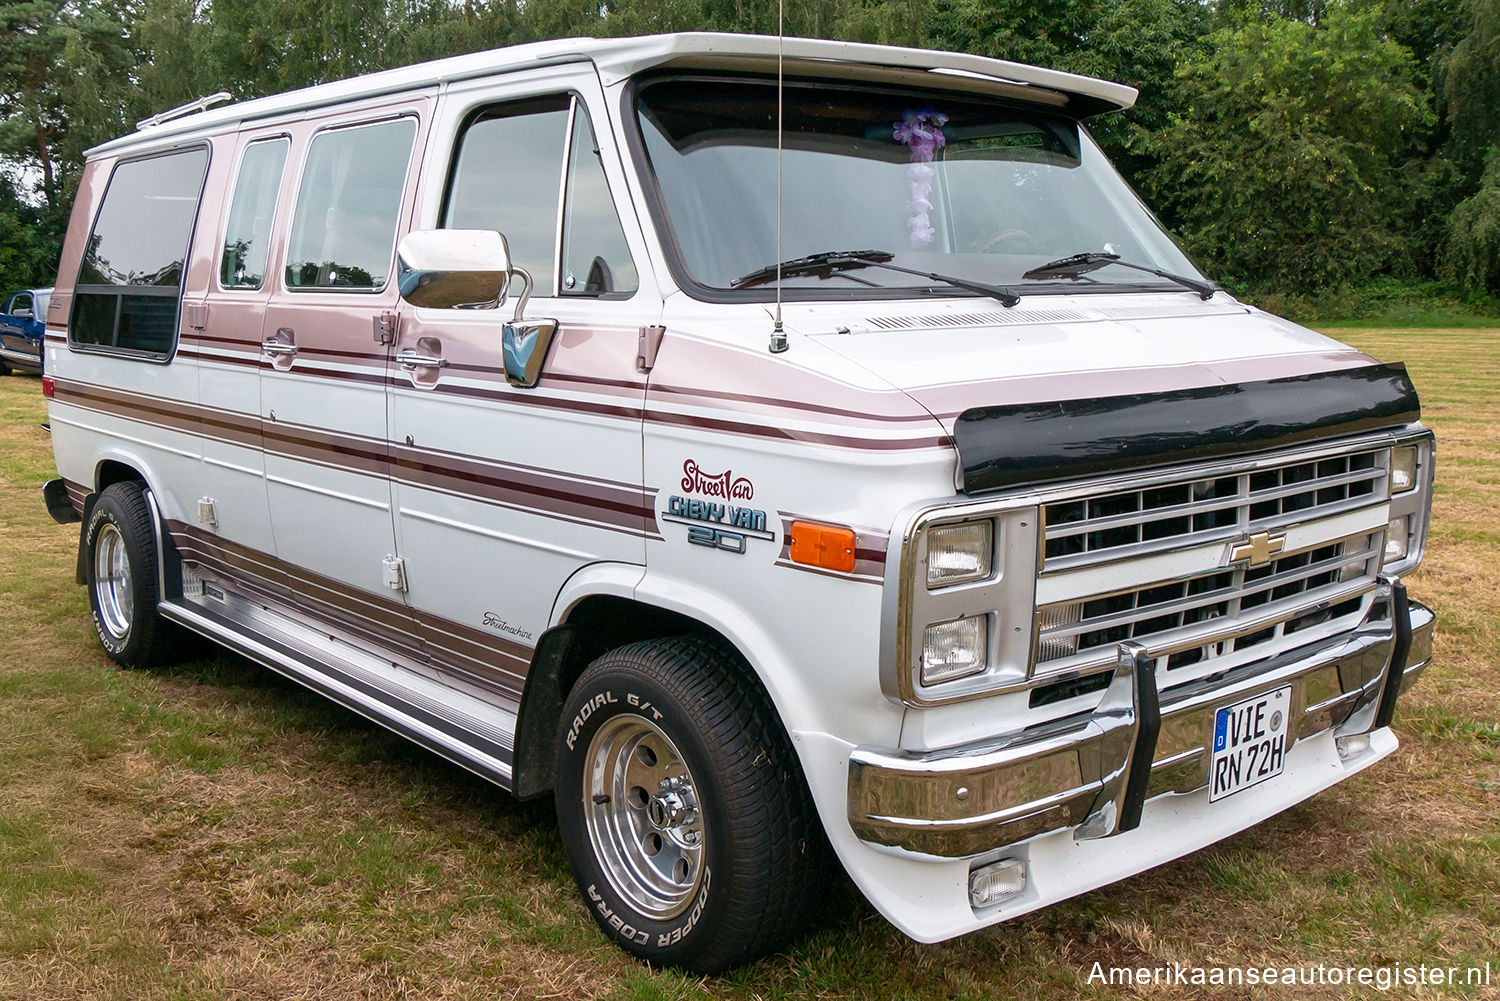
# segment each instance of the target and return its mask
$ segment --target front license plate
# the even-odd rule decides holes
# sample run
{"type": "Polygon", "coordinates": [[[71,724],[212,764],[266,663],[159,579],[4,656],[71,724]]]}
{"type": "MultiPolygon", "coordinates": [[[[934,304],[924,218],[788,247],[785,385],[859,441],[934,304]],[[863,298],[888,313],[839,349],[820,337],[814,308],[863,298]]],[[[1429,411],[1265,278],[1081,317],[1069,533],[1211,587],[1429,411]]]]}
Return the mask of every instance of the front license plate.
{"type": "Polygon", "coordinates": [[[1210,801],[1216,801],[1279,775],[1284,769],[1290,702],[1291,686],[1286,686],[1217,710],[1210,775],[1210,801]]]}

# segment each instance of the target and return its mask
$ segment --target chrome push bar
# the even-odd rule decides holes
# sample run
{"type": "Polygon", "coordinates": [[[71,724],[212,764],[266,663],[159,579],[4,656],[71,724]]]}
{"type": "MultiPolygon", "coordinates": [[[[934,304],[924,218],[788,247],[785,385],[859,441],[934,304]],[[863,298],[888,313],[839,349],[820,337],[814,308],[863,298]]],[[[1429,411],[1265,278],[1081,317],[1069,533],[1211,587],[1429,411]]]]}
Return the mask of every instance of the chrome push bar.
{"type": "Polygon", "coordinates": [[[1077,840],[1107,837],[1136,829],[1148,799],[1166,792],[1189,793],[1208,783],[1214,715],[1220,707],[1291,684],[1293,720],[1288,729],[1289,743],[1332,730],[1340,739],[1388,726],[1398,697],[1430,662],[1434,614],[1409,598],[1400,579],[1382,578],[1369,617],[1351,634],[1235,669],[1221,677],[1190,682],[1159,693],[1154,662],[1170,652],[1122,642],[1111,681],[1096,709],[978,743],[928,753],[859,748],[850,755],[847,817],[856,835],[869,844],[908,853],[945,858],[970,857],[1055,830],[1074,827],[1077,840]]]}

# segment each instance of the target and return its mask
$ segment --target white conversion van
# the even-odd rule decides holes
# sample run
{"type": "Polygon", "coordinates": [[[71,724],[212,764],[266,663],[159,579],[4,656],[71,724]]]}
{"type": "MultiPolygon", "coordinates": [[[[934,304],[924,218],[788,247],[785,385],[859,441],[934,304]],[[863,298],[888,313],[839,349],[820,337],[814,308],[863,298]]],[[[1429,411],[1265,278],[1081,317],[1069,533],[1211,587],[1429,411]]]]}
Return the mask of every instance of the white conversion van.
{"type": "Polygon", "coordinates": [[[1083,122],[1132,105],[1134,89],[971,55],[786,39],[780,107],[776,38],[688,34],[607,41],[556,41],[449,59],[231,106],[179,108],[88,154],[46,322],[46,386],[58,474],[44,495],[58,522],[81,522],[77,573],[107,654],[126,666],[167,658],[182,627],[214,639],[524,797],[551,795],[584,902],[605,932],[637,957],[714,972],[776,948],[794,934],[837,860],[878,910],[913,939],[932,942],[998,923],[1189,853],[1302,801],[1393,753],[1395,701],[1431,659],[1433,616],[1400,583],[1424,550],[1435,453],[1407,372],[1237,301],[1202,277],[1108,164],[1083,122]]]}

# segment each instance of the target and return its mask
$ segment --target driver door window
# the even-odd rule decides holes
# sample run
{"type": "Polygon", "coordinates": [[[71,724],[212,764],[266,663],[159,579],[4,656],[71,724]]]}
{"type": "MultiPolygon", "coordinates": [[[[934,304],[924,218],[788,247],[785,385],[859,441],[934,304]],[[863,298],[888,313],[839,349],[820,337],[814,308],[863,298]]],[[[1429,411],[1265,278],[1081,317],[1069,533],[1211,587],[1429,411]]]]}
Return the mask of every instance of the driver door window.
{"type": "Polygon", "coordinates": [[[536,296],[627,296],[638,289],[638,277],[606,179],[586,109],[573,96],[555,95],[484,109],[473,116],[460,135],[440,226],[496,230],[505,236],[513,263],[532,274],[536,296]]]}

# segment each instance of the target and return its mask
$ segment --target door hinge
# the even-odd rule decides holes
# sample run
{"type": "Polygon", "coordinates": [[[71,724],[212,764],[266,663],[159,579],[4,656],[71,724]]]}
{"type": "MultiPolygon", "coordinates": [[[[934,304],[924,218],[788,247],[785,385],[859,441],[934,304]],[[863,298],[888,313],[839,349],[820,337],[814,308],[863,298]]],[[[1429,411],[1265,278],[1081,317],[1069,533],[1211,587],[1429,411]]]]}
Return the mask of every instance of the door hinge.
{"type": "Polygon", "coordinates": [[[198,500],[198,519],[200,523],[210,527],[217,527],[218,523],[216,513],[215,500],[205,497],[198,500]]]}
{"type": "Polygon", "coordinates": [[[407,585],[403,558],[388,556],[383,559],[383,580],[387,587],[394,591],[403,592],[407,591],[407,585]]]}
{"type": "Polygon", "coordinates": [[[637,368],[643,372],[650,372],[654,366],[657,356],[666,328],[660,325],[648,325],[639,328],[637,368]]]}
{"type": "Polygon", "coordinates": [[[385,311],[373,317],[374,341],[379,344],[388,345],[395,342],[399,319],[397,314],[391,311],[385,311]]]}

